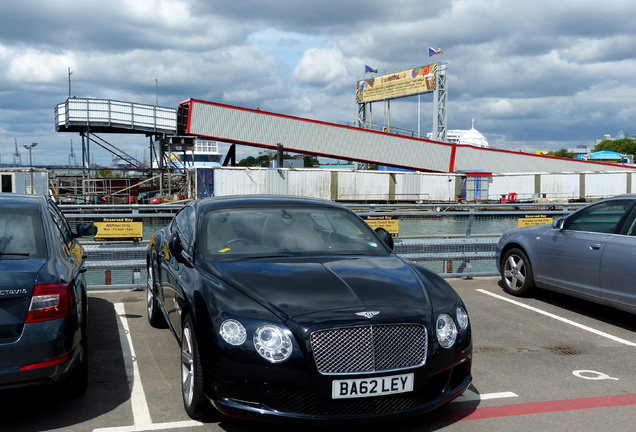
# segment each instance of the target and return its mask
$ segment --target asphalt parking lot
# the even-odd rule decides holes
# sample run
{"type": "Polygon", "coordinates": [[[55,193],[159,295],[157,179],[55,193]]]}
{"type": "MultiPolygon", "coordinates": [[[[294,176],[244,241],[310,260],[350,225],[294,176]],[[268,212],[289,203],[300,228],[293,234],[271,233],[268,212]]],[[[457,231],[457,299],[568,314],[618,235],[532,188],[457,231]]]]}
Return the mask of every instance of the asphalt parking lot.
{"type": "MultiPolygon", "coordinates": [[[[540,293],[536,298],[518,299],[504,294],[497,278],[449,279],[467,303],[473,327],[474,343],[473,385],[461,398],[428,415],[406,421],[361,426],[364,430],[413,431],[562,431],[634,430],[636,398],[636,322],[633,315],[552,293],[540,293]]],[[[194,432],[199,430],[232,432],[298,430],[218,418],[203,423],[190,420],[183,410],[180,393],[179,349],[169,330],[152,329],[145,318],[145,291],[120,290],[105,292],[91,292],[89,302],[89,388],[84,396],[74,400],[63,400],[54,393],[46,392],[3,395],[0,405],[0,431],[26,431],[113,432],[145,431],[194,432]]]]}

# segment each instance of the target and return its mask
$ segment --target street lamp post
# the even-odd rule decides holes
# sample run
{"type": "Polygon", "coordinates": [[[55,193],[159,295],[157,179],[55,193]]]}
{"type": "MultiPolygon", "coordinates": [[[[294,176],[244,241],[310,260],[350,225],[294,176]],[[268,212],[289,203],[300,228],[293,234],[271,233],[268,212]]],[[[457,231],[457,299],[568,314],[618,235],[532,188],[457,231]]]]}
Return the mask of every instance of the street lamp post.
{"type": "Polygon", "coordinates": [[[30,193],[34,195],[34,185],[33,170],[32,155],[32,151],[33,147],[37,146],[38,143],[33,143],[29,145],[24,145],[23,147],[28,150],[29,155],[30,187],[30,193]]]}
{"type": "Polygon", "coordinates": [[[156,97],[155,106],[158,106],[158,79],[155,78],[154,81],[155,81],[156,97]]]}

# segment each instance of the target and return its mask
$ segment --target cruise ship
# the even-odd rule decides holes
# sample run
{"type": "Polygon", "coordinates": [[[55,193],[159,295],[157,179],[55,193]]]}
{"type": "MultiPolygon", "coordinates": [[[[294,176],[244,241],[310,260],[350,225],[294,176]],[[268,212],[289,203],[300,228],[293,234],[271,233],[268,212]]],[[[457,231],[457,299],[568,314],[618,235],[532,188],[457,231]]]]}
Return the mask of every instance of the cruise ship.
{"type": "MultiPolygon", "coordinates": [[[[486,138],[479,131],[474,128],[474,121],[473,119],[471,129],[467,130],[462,130],[458,129],[452,130],[447,130],[446,137],[446,142],[453,144],[461,144],[487,148],[489,144],[486,138]]],[[[426,135],[428,139],[432,139],[432,132],[426,135]]]]}
{"type": "Polygon", "coordinates": [[[185,152],[174,152],[170,157],[171,162],[178,168],[184,168],[189,169],[203,167],[213,167],[222,165],[222,159],[223,155],[219,152],[217,142],[210,140],[202,140],[196,139],[193,151],[185,152]]]}

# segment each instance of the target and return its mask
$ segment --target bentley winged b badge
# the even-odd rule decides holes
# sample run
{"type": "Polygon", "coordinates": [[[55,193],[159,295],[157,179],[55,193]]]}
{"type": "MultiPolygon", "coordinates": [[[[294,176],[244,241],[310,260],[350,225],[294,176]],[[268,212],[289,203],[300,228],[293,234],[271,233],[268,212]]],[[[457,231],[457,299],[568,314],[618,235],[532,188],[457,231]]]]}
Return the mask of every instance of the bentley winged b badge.
{"type": "Polygon", "coordinates": [[[368,318],[368,319],[372,318],[380,313],[380,311],[363,311],[365,312],[360,312],[356,313],[356,315],[361,317],[368,318]]]}

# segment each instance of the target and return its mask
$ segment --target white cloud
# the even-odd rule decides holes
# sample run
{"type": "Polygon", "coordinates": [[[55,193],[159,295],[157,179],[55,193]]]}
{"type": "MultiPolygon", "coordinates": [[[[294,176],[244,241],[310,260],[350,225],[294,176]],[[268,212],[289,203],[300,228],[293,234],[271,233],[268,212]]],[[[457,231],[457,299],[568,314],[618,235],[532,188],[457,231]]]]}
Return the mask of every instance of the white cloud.
{"type": "Polygon", "coordinates": [[[28,83],[51,83],[68,73],[68,68],[74,64],[73,56],[67,52],[59,53],[43,52],[29,48],[24,52],[13,57],[6,71],[5,76],[7,80],[15,82],[19,84],[28,83]]]}
{"type": "MultiPolygon", "coordinates": [[[[365,64],[392,72],[438,61],[448,64],[448,128],[468,128],[474,117],[477,128],[500,148],[560,148],[592,143],[606,133],[614,135],[622,128],[630,135],[636,134],[636,114],[633,102],[636,92],[635,28],[627,17],[636,15],[636,4],[617,0],[604,0],[602,7],[591,0],[539,0],[524,3],[499,0],[436,0],[427,2],[366,0],[306,2],[268,1],[214,2],[206,0],[115,0],[104,2],[77,0],[27,0],[3,4],[0,27],[0,161],[10,160],[15,137],[24,142],[38,142],[37,155],[66,162],[70,138],[80,141],[77,135],[54,133],[53,107],[68,96],[68,67],[72,68],[72,93],[79,97],[115,98],[140,103],[154,103],[157,89],[160,105],[173,106],[190,97],[339,123],[352,122],[357,112],[354,100],[355,82],[363,77],[365,64]],[[429,46],[442,48],[445,54],[430,59],[426,54],[429,46]]],[[[418,124],[416,99],[407,97],[392,104],[391,122],[394,127],[415,131],[418,124]]],[[[431,128],[433,112],[431,95],[424,95],[420,120],[423,129],[431,128]]],[[[143,139],[114,137],[140,152],[147,143],[143,139]]],[[[108,163],[110,154],[100,155],[108,163]]]]}
{"type": "Polygon", "coordinates": [[[300,85],[312,87],[320,87],[326,90],[333,87],[339,87],[343,84],[343,80],[350,82],[344,63],[344,57],[342,52],[336,48],[313,48],[306,51],[298,62],[293,72],[294,77],[300,85]]]}
{"type": "Polygon", "coordinates": [[[514,107],[511,101],[503,99],[499,99],[488,104],[488,109],[490,113],[497,114],[509,114],[514,112],[514,107]]]}

